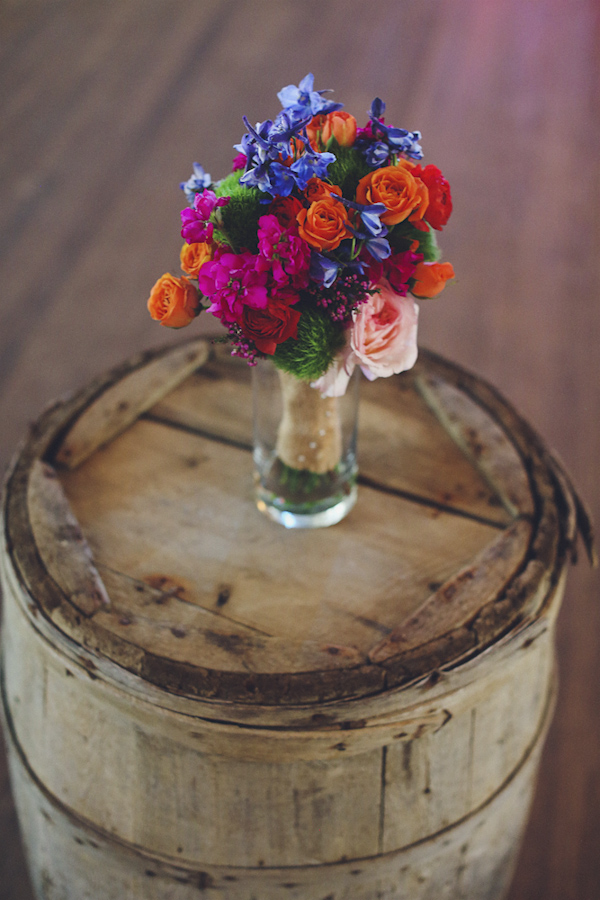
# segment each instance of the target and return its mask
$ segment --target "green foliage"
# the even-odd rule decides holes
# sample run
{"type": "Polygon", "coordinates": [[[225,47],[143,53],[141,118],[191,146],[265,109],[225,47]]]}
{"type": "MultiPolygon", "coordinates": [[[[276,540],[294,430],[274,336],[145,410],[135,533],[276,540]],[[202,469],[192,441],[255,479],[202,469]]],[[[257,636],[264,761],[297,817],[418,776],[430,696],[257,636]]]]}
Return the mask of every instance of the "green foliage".
{"type": "Polygon", "coordinates": [[[327,171],[327,179],[342,189],[343,196],[350,199],[354,199],[357,186],[361,178],[373,170],[366,162],[360,153],[351,148],[339,146],[333,138],[328,143],[327,148],[337,156],[336,161],[329,165],[327,171]]]}
{"type": "Polygon", "coordinates": [[[388,235],[388,239],[393,253],[402,252],[408,250],[412,242],[416,240],[420,243],[419,252],[423,254],[424,262],[434,262],[439,260],[441,252],[438,246],[435,231],[429,227],[427,231],[422,231],[416,228],[408,222],[402,222],[393,228],[388,235]]]}
{"type": "Polygon", "coordinates": [[[277,346],[276,352],[272,358],[275,365],[300,379],[308,381],[316,380],[327,370],[337,352],[344,346],[345,340],[344,332],[329,317],[324,311],[314,307],[314,301],[307,299],[299,301],[295,308],[301,313],[297,338],[290,338],[277,346]]]}
{"type": "Polygon", "coordinates": [[[244,170],[238,170],[219,182],[214,187],[215,192],[218,197],[230,196],[230,200],[227,205],[216,209],[214,215],[215,230],[214,239],[228,243],[236,253],[246,249],[253,253],[257,252],[258,246],[257,242],[258,220],[260,216],[266,214],[265,205],[260,202],[265,195],[257,189],[240,185],[239,180],[244,170]]]}

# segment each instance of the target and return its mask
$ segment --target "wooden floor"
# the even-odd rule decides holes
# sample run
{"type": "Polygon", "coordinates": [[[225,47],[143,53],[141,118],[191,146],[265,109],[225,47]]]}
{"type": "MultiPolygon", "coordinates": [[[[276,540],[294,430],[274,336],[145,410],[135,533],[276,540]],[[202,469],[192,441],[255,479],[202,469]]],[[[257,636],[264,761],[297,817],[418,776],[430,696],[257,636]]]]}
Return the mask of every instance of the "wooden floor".
{"type": "MultiPolygon", "coordinates": [[[[253,123],[276,114],[276,90],[314,70],[318,87],[333,87],[346,108],[361,118],[375,95],[387,100],[389,123],[422,130],[425,161],[437,164],[451,182],[456,210],[443,236],[444,256],[453,262],[458,278],[442,297],[422,304],[420,342],[492,381],[531,421],[563,460],[599,522],[600,492],[596,469],[600,456],[600,115],[600,9],[595,0],[245,0],[2,0],[0,8],[0,468],[4,468],[25,429],[49,401],[140,349],[182,339],[150,321],[144,306],[150,286],[165,270],[178,271],[180,183],[200,160],[216,179],[226,174],[246,113],[253,123]]],[[[600,893],[600,614],[598,577],[583,560],[571,574],[559,627],[560,691],[557,711],[545,751],[538,790],[510,900],[598,900],[600,893]]],[[[0,900],[31,900],[3,757],[0,761],[0,900]]]]}

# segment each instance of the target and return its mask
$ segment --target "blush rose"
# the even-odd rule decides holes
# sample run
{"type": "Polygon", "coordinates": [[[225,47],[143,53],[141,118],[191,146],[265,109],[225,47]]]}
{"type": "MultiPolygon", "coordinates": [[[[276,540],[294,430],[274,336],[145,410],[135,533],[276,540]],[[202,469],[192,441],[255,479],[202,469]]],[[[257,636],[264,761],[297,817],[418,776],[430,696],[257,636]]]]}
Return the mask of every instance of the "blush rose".
{"type": "Polygon", "coordinates": [[[325,374],[312,385],[325,396],[343,396],[355,366],[359,365],[369,381],[379,377],[386,377],[410,369],[416,361],[418,352],[417,344],[418,308],[412,297],[401,296],[394,291],[386,279],[382,279],[367,301],[355,311],[346,346],[325,374]]]}

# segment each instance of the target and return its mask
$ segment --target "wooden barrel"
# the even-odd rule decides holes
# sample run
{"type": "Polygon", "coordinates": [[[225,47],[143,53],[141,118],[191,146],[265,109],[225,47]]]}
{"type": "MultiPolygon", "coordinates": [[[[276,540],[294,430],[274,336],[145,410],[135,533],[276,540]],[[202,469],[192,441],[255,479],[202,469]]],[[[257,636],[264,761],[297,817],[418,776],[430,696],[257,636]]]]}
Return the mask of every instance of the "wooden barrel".
{"type": "Polygon", "coordinates": [[[567,560],[579,528],[588,537],[588,521],[563,472],[528,426],[489,386],[426,351],[410,374],[365,385],[360,409],[360,500],[345,521],[327,530],[288,531],[259,514],[253,503],[249,370],[197,342],[136,359],[50,409],[32,429],[8,475],[4,496],[2,696],[12,782],[35,892],[47,900],[191,900],[201,893],[224,900],[500,899],[506,891],[527,812],[555,691],[554,630],[567,560]]]}

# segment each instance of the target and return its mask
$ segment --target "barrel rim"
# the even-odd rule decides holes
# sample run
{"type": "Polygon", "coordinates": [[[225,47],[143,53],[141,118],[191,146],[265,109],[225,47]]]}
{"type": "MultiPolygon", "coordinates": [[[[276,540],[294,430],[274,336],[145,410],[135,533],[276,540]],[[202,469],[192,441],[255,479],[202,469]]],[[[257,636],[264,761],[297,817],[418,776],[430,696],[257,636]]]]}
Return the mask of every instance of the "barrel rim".
{"type": "Polygon", "coordinates": [[[3,500],[3,525],[7,556],[28,599],[31,616],[43,615],[48,624],[67,637],[76,630],[83,635],[83,643],[101,658],[105,657],[161,689],[189,697],[254,704],[296,706],[314,702],[322,703],[371,696],[407,685],[450,668],[481,653],[493,643],[539,613],[558,580],[581,527],[581,515],[574,490],[536,432],[492,385],[431,351],[422,350],[413,374],[433,376],[453,385],[487,413],[499,425],[516,450],[526,473],[533,503],[533,513],[515,521],[526,519],[532,527],[524,562],[513,578],[481,608],[472,621],[429,643],[405,652],[392,646],[389,653],[371,657],[368,663],[321,671],[252,674],[212,670],[162,657],[145,650],[137,654],[130,643],[112,634],[107,635],[70,603],[69,597],[49,575],[35,546],[26,502],[30,468],[37,459],[52,463],[63,437],[86,406],[127,375],[174,351],[172,347],[142,353],[104,374],[79,391],[51,406],[32,427],[6,476],[3,500]]]}

